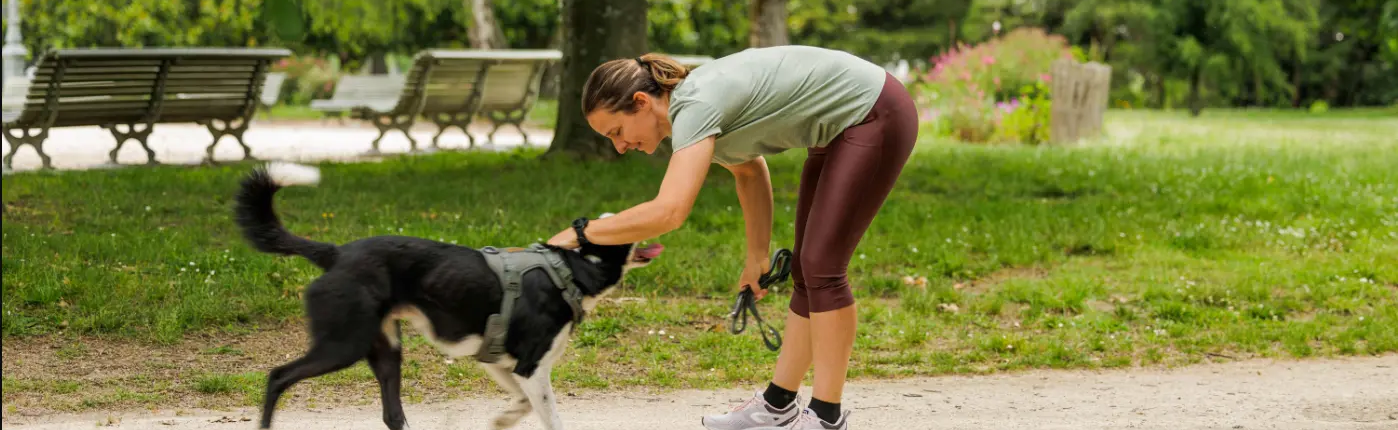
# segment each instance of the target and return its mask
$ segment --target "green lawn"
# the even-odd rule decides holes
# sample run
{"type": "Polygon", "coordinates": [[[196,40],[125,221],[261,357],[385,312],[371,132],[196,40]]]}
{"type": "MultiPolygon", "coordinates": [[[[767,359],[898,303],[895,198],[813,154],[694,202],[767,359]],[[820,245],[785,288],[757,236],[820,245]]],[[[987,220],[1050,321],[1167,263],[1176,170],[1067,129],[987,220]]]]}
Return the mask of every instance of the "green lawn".
{"type": "MultiPolygon", "coordinates": [[[[1398,138],[1398,117],[1366,114],[1243,113],[1213,110],[1196,119],[1181,113],[1114,112],[1109,115],[1108,139],[1085,147],[972,146],[925,139],[849,268],[862,308],[853,377],[989,371],[1035,367],[1105,367],[1187,363],[1215,357],[1375,354],[1398,350],[1398,138]]],[[[196,334],[254,331],[300,319],[299,290],[319,272],[304,260],[258,254],[242,243],[231,219],[231,200],[246,164],[221,167],[145,167],[106,171],[15,174],[3,182],[3,335],[6,342],[50,336],[172,344],[196,334]]],[[[284,189],[277,204],[290,231],[337,243],[375,234],[417,235],[470,245],[522,245],[553,235],[575,217],[620,210],[654,196],[664,165],[638,156],[611,164],[580,165],[535,159],[536,151],[503,154],[454,153],[393,158],[382,163],[325,164],[320,187],[284,189]]],[[[734,337],[722,327],[743,253],[742,219],[730,176],[717,167],[684,228],[660,239],[668,248],[656,265],[631,273],[623,294],[645,300],[606,304],[583,325],[556,379],[564,388],[703,387],[762,381],[776,356],[763,350],[756,332],[734,337]]],[[[188,368],[186,389],[159,388],[153,400],[137,396],[147,384],[129,382],[136,404],[198,393],[258,390],[264,368],[247,368],[248,374],[210,375],[188,368]]],[[[801,153],[770,159],[775,191],[775,247],[789,247],[801,153]]],[[[470,363],[422,359],[408,375],[439,375],[444,385],[486,384],[470,363]]],[[[7,372],[5,396],[42,391],[73,382],[16,379],[7,372]]],[[[779,320],[785,303],[779,293],[762,302],[764,316],[779,320]]],[[[342,377],[367,391],[373,387],[366,368],[342,377]]]]}
{"type": "MultiPolygon", "coordinates": [[[[323,113],[304,105],[282,105],[273,106],[269,111],[259,111],[259,118],[269,118],[275,120],[319,120],[325,117],[323,113]]],[[[529,113],[526,123],[536,127],[548,129],[553,128],[556,118],[557,101],[552,99],[540,99],[529,113]]]]}

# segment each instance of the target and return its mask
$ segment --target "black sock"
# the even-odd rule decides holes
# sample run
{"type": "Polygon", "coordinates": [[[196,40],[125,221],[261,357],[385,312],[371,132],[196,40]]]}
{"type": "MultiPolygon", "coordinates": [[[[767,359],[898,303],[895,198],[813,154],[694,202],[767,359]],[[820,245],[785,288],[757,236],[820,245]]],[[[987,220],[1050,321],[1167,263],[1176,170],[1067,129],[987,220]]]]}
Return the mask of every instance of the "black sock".
{"type": "Polygon", "coordinates": [[[778,386],[773,383],[770,383],[763,395],[765,401],[771,405],[780,409],[784,409],[795,401],[797,393],[778,386]]]}
{"type": "Polygon", "coordinates": [[[813,397],[808,406],[821,420],[832,424],[837,423],[841,415],[840,404],[826,402],[813,397]]]}

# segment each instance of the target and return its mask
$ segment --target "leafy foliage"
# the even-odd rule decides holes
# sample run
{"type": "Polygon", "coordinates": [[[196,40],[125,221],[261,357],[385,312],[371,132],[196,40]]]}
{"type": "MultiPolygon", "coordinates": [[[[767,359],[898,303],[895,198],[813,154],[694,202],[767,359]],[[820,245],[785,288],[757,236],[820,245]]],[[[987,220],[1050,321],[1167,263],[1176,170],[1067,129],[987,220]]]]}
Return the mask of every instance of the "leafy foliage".
{"type": "Polygon", "coordinates": [[[1037,143],[1046,140],[1048,126],[1047,89],[1043,84],[1051,79],[1049,73],[1055,60],[1072,57],[1072,51],[1063,36],[1048,34],[1041,29],[1021,28],[981,44],[959,47],[937,58],[930,71],[919,78],[912,88],[919,98],[919,105],[929,107],[928,117],[938,123],[940,132],[970,142],[997,140],[1037,143]],[[1012,129],[1001,131],[1002,124],[1012,129]],[[1008,115],[1010,123],[1005,124],[1008,115]]]}
{"type": "MultiPolygon", "coordinates": [[[[1388,105],[1398,102],[1398,0],[788,0],[791,42],[842,49],[880,63],[908,60],[916,67],[934,61],[960,43],[981,43],[1020,28],[1041,28],[1064,37],[1087,58],[1113,65],[1112,105],[1119,107],[1251,106],[1304,108],[1321,99],[1331,106],[1388,105]]],[[[429,47],[465,47],[471,12],[463,0],[117,0],[102,2],[79,0],[20,0],[26,44],[33,57],[50,48],[113,46],[284,46],[304,55],[332,58],[340,67],[357,68],[366,58],[386,52],[407,56],[429,47]]],[[[747,48],[748,3],[711,0],[652,0],[647,3],[649,49],[678,54],[722,56],[747,48]]],[[[511,48],[557,48],[560,12],[557,0],[491,0],[491,4],[511,48]]]]}

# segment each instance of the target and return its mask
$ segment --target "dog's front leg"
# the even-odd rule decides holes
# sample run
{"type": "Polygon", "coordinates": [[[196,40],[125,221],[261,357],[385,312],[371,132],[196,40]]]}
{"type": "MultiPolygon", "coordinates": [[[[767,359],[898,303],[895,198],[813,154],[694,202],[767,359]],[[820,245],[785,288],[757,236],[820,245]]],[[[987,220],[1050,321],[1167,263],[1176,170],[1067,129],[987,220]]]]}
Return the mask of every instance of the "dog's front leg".
{"type": "Polygon", "coordinates": [[[548,430],[563,430],[562,418],[557,414],[556,403],[556,397],[551,385],[551,368],[540,366],[528,379],[517,374],[511,374],[518,381],[544,426],[548,430]]]}
{"type": "Polygon", "coordinates": [[[528,366],[521,367],[517,365],[511,376],[517,381],[529,400],[547,430],[563,430],[562,421],[557,412],[555,395],[551,385],[551,377],[552,367],[564,353],[572,326],[571,322],[564,325],[554,338],[551,347],[531,370],[528,366]]]}
{"type": "Polygon", "coordinates": [[[496,364],[483,363],[482,366],[491,377],[511,396],[509,405],[506,410],[496,417],[493,423],[493,430],[504,430],[514,426],[532,410],[530,401],[520,385],[512,375],[509,369],[496,364]]]}

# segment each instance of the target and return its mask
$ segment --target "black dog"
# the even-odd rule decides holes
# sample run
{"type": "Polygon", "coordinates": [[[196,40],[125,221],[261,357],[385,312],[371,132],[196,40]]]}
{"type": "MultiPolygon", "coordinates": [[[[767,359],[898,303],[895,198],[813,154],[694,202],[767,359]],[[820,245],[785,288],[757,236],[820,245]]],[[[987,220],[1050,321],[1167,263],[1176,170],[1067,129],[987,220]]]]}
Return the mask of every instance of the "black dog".
{"type": "MultiPolygon", "coordinates": [[[[312,167],[286,163],[275,163],[255,170],[243,180],[237,197],[236,220],[246,240],[261,252],[304,257],[326,271],[305,289],[304,300],[311,339],[309,351],[303,357],[269,371],[260,428],[270,428],[274,408],[283,392],[301,380],[327,374],[366,360],[380,385],[384,422],[393,430],[408,428],[400,399],[401,344],[398,318],[406,318],[444,353],[452,357],[468,357],[478,352],[489,315],[499,313],[504,294],[499,279],[479,250],[415,237],[375,236],[337,246],[293,235],[285,230],[273,208],[274,195],[283,186],[316,184],[320,173],[312,167]]],[[[501,358],[493,363],[480,363],[498,384],[513,396],[512,403],[493,423],[496,429],[510,428],[534,409],[547,429],[562,430],[550,381],[551,368],[562,354],[573,328],[575,313],[546,272],[532,269],[520,277],[521,291],[511,313],[501,358]]],[[[663,248],[659,244],[641,248],[630,244],[609,246],[586,245],[576,251],[547,247],[565,261],[582,296],[582,308],[590,311],[600,298],[618,286],[627,270],[648,264],[663,248]]]]}

